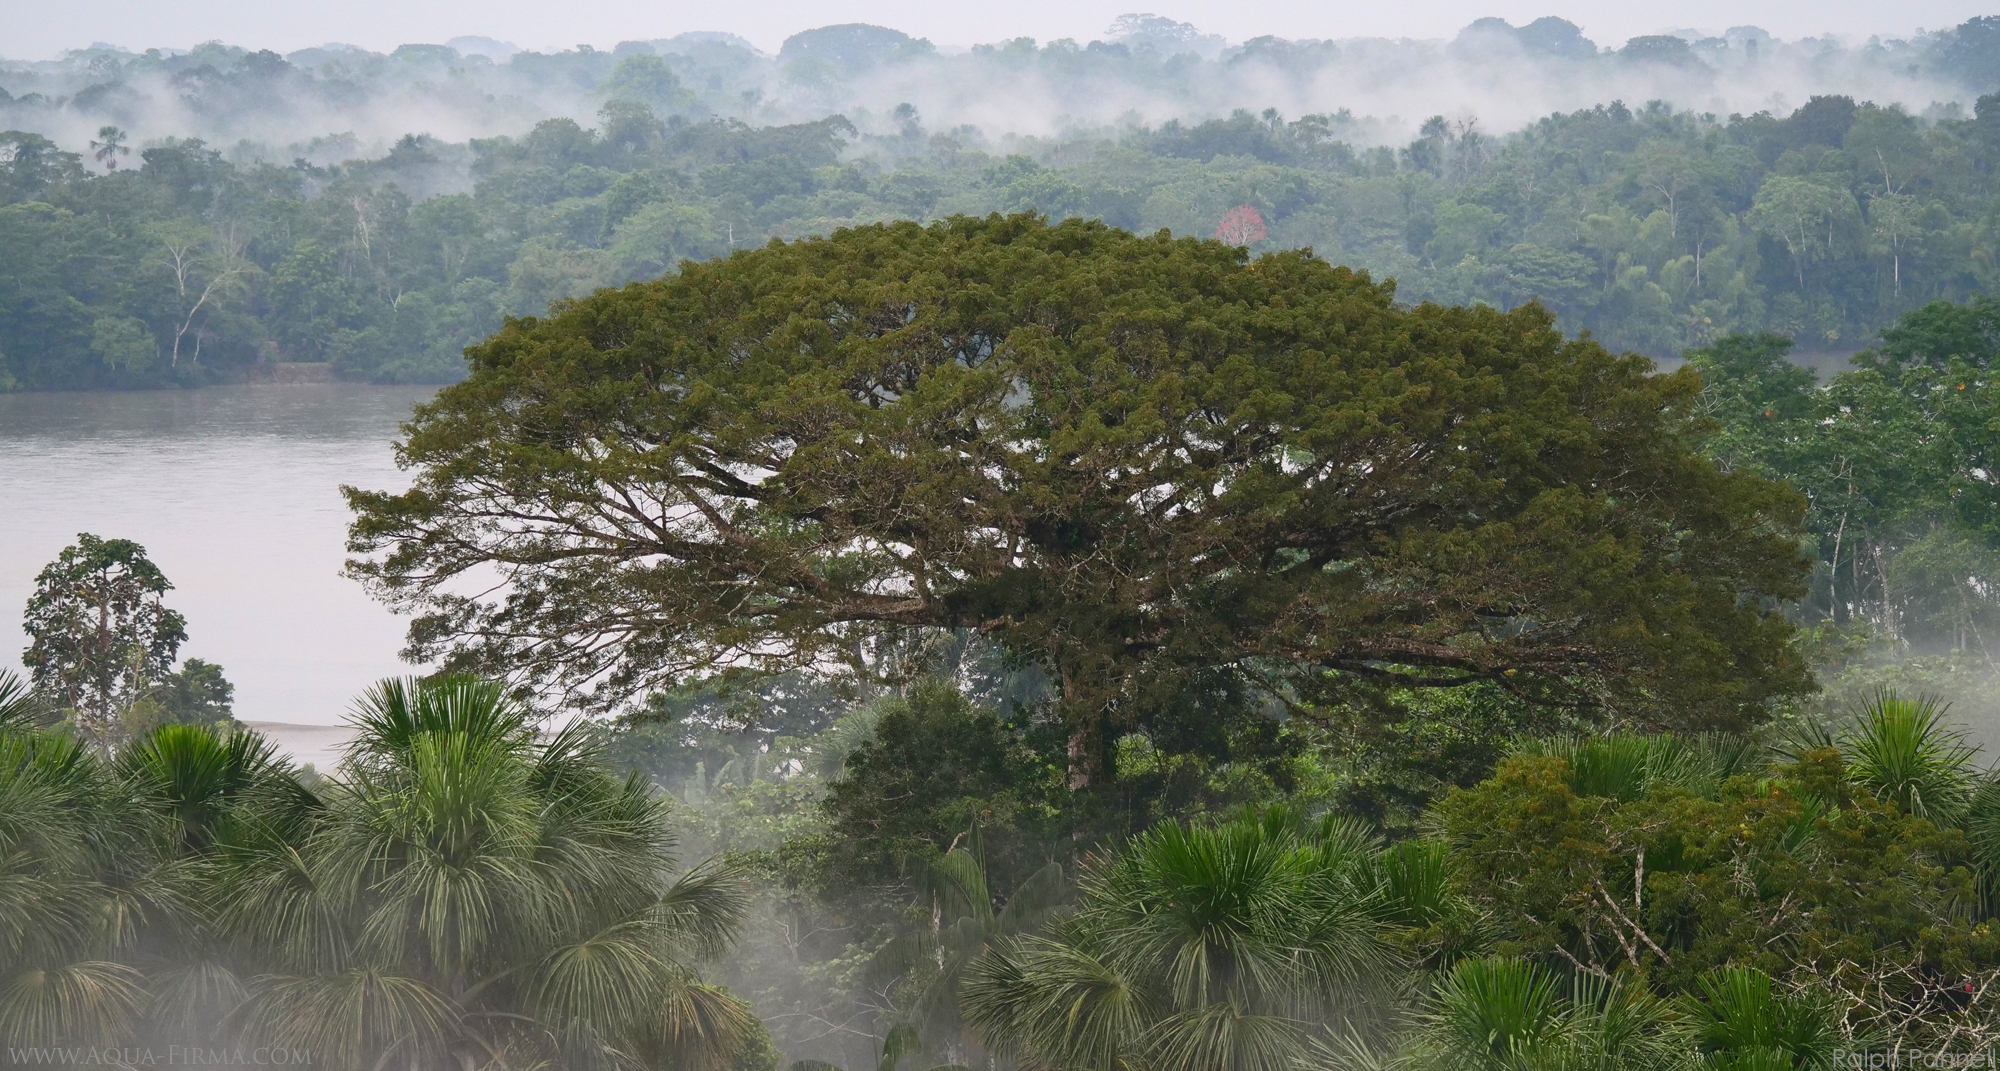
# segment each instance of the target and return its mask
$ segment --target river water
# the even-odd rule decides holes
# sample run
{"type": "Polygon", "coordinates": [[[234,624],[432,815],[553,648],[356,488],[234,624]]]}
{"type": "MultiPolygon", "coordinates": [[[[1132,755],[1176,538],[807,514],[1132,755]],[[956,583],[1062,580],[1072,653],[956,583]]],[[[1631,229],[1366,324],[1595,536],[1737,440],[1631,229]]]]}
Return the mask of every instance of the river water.
{"type": "MultiPolygon", "coordinates": [[[[339,485],[400,489],[407,482],[394,466],[391,446],[399,424],[434,388],[323,384],[218,387],[191,391],[0,394],[0,666],[16,670],[26,641],[20,619],[36,573],[81,532],[137,540],[175,585],[166,602],[187,617],[189,638],[180,654],[219,663],[236,687],[236,714],[242,721],[337,725],[356,694],[377,678],[411,670],[397,658],[404,623],[367,598],[356,583],[341,576],[347,515],[339,485]]],[[[304,759],[324,759],[310,738],[290,747],[304,759]]]]}

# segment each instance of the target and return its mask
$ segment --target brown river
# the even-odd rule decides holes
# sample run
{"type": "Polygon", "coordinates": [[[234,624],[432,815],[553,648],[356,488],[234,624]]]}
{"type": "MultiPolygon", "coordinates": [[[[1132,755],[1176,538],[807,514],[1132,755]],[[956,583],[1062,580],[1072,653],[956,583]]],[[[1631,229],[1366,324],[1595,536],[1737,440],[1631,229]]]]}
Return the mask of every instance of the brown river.
{"type": "Polygon", "coordinates": [[[0,667],[20,670],[21,615],[36,573],[81,531],[139,541],[176,587],[166,601],[187,617],[189,638],[180,654],[219,663],[236,687],[236,715],[247,722],[279,724],[269,731],[302,759],[324,763],[340,735],[285,727],[337,725],[355,694],[378,677],[410,671],[397,657],[403,623],[366,597],[357,584],[341,576],[347,513],[338,489],[342,483],[378,488],[403,486],[390,449],[399,424],[434,388],[324,384],[226,386],[195,391],[0,394],[0,667]]]}

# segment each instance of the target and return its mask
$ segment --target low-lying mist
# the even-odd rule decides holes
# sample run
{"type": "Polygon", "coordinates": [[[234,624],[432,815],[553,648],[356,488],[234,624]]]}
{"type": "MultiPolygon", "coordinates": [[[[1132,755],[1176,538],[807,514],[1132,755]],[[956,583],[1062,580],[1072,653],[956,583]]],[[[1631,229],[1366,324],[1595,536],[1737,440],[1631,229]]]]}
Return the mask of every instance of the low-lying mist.
{"type": "Polygon", "coordinates": [[[324,164],[379,154],[405,134],[426,134],[445,142],[524,133],[543,118],[570,117],[589,125],[609,99],[633,100],[687,120],[720,118],[767,126],[844,115],[864,133],[893,133],[919,114],[927,127],[992,140],[1211,119],[1241,109],[1328,115],[1338,137],[1358,145],[1402,143],[1430,116],[1500,134],[1545,115],[1613,101],[1665,101],[1695,113],[1787,113],[1815,95],[1837,93],[1934,116],[1958,115],[1978,93],[1995,88],[2000,20],[1984,19],[1912,39],[1855,44],[1828,37],[1783,42],[1754,27],[1735,27],[1719,36],[1651,36],[1607,48],[1562,19],[1544,18],[1523,27],[1484,18],[1449,41],[1400,39],[1288,40],[1268,36],[1234,44],[1184,23],[1151,16],[1126,16],[1095,42],[1018,40],[949,52],[891,29],[861,25],[829,26],[794,35],[774,57],[731,35],[709,33],[544,54],[468,37],[449,45],[405,45],[387,56],[337,44],[280,55],[214,42],[186,52],[81,49],[53,62],[0,61],[0,126],[32,131],[81,151],[103,124],[123,126],[138,142],[194,136],[245,159],[324,164]]]}

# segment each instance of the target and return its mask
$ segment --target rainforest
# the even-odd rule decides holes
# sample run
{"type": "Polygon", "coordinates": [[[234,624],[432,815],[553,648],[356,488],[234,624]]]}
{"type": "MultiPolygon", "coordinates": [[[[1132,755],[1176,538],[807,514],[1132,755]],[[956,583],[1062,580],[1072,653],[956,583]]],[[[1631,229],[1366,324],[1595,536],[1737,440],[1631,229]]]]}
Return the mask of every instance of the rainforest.
{"type": "Polygon", "coordinates": [[[0,668],[0,1049],[8,1066],[304,1065],[346,1071],[1766,1071],[1993,1066],[2000,1042],[2000,268],[2000,19],[1859,47],[1734,30],[1597,45],[1566,20],[1480,21],[1449,42],[1227,40],[1136,14],[1093,43],[1021,41],[954,52],[872,25],[808,30],[773,58],[723,33],[540,54],[481,38],[395,51],[79,50],[52,61],[0,61],[0,388],[31,399],[310,390],[315,380],[429,384],[390,444],[396,468],[341,485],[345,580],[399,622],[405,673],[354,680],[333,754],[308,763],[244,706],[144,521],[74,491],[76,524],[25,583],[18,668],[0,668]],[[1464,112],[1407,120],[1378,106],[1368,65],[1421,65],[1444,82],[1522,81],[1503,128],[1464,112]],[[1770,96],[1774,83],[1813,90],[1785,107],[1710,108],[1770,96]],[[397,130],[414,106],[445,135],[397,130]]]}
{"type": "Polygon", "coordinates": [[[272,373],[276,365],[367,381],[448,382],[462,374],[460,351],[511,317],[732,251],[867,222],[1028,211],[1186,236],[1222,236],[1257,253],[1298,247],[1398,282],[1402,300],[1513,307],[1534,300],[1609,346],[1665,359],[1732,333],[1777,331],[1835,366],[1912,308],[1991,291],[2000,221],[2000,24],[1988,17],[1919,39],[1844,49],[1830,39],[1783,43],[1749,27],[1711,38],[1645,37],[1602,51],[1565,20],[1476,22],[1450,43],[1257,39],[1235,47],[1171,19],[1133,16],[1090,47],[1022,39],[953,56],[885,27],[837,26],[796,34],[774,58],[720,34],[492,59],[493,43],[279,54],[211,44],[183,53],[77,50],[54,62],[0,65],[0,389],[182,386],[272,373]]]}

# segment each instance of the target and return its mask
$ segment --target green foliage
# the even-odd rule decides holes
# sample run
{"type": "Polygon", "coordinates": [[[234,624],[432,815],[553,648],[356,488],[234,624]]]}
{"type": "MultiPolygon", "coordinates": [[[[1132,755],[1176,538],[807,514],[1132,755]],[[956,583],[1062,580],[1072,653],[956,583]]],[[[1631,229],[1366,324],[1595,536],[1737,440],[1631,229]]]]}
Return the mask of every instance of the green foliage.
{"type": "Polygon", "coordinates": [[[1052,1068],[1276,1069],[1304,1058],[1310,1038],[1329,1036],[1312,1023],[1348,1022],[1353,1004],[1396,960],[1373,913],[1374,845],[1340,820],[1305,822],[1282,808],[1213,828],[1163,823],[1085,871],[1075,912],[1048,928],[1047,935],[1000,944],[970,967],[961,986],[967,1022],[989,1047],[1052,1068]]]}
{"type": "Polygon", "coordinates": [[[100,879],[116,872],[116,854],[130,843],[130,808],[121,806],[101,766],[75,737],[10,728],[0,732],[0,1019],[0,1032],[17,1044],[63,1044],[123,1036],[138,1017],[145,997],[141,972],[116,960],[123,928],[108,929],[99,922],[116,903],[115,891],[100,879]]]}
{"type": "Polygon", "coordinates": [[[120,734],[120,715],[153,684],[166,676],[186,635],[184,617],[163,605],[163,596],[172,586],[137,543],[83,533],[39,574],[27,605],[24,626],[31,642],[22,659],[36,688],[67,711],[76,724],[97,739],[114,739],[120,734]]]}
{"type": "Polygon", "coordinates": [[[598,91],[606,100],[623,100],[663,109],[682,108],[694,102],[694,95],[683,88],[681,81],[667,61],[656,55],[636,53],[621,60],[598,91]]]}
{"type": "Polygon", "coordinates": [[[1856,1051],[1868,1049],[1868,1038],[1843,1038],[1828,995],[1805,988],[1789,994],[1777,992],[1772,979],[1752,967],[1726,967],[1703,976],[1686,1004],[1692,1009],[1700,1046],[1722,1068],[1797,1068],[1805,1071],[1836,1066],[1834,1054],[1837,1050],[1856,1051]]]}
{"type": "Polygon", "coordinates": [[[699,866],[675,876],[663,808],[638,783],[609,777],[580,731],[537,739],[534,718],[495,683],[448,677],[379,685],[358,711],[361,734],[337,773],[310,792],[257,734],[181,724],[162,726],[105,760],[68,735],[10,725],[0,729],[0,1027],[13,1044],[219,1044],[311,1050],[314,1063],[349,1069],[477,1052],[476,1066],[593,1067],[610,1050],[631,1054],[637,1065],[772,1071],[779,1059],[746,1005],[695,972],[732,941],[744,906],[738,876],[728,865],[699,866]]]}
{"type": "Polygon", "coordinates": [[[1337,808],[1400,834],[1419,830],[1425,810],[1453,787],[1470,787],[1489,774],[1513,740],[1578,729],[1591,723],[1590,712],[1542,705],[1485,682],[1460,688],[1395,690],[1381,695],[1350,691],[1311,711],[1318,730],[1306,750],[1333,780],[1332,801],[1337,808]]]}
{"type": "MultiPolygon", "coordinates": [[[[1405,300],[1514,306],[1537,300],[1570,332],[1661,358],[1736,334],[1778,333],[1810,352],[1848,352],[1932,301],[1962,302],[1993,289],[1995,97],[1966,117],[1925,118],[1841,96],[1816,96],[1790,115],[1711,116],[1613,103],[1551,116],[1498,136],[1437,118],[1402,148],[1364,146],[1379,135],[1348,112],[1282,118],[1273,109],[1148,128],[1084,126],[1054,137],[927,127],[915,108],[886,101],[857,108],[885,64],[909,77],[973,77],[1003,95],[1012,84],[1103,100],[1110,84],[1185,100],[1194,68],[1224,80],[1238,100],[1315,77],[1340,49],[1260,38],[1227,60],[1171,59],[1173,52],[1019,42],[948,60],[894,31],[848,24],[796,36],[781,62],[717,43],[519,55],[497,66],[435,49],[367,59],[321,54],[298,65],[229,49],[134,57],[83,51],[30,78],[74,81],[70,109],[123,112],[159,78],[197,118],[226,116],[232,144],[247,115],[308,92],[336,116],[352,101],[419,85],[460,85],[487,107],[530,109],[543,88],[603,104],[594,126],[545,117],[529,134],[452,143],[410,134],[373,159],[337,136],[289,146],[238,144],[227,157],[195,139],[169,139],[128,158],[116,127],[100,133],[91,162],[28,129],[0,131],[0,388],[188,386],[249,374],[271,361],[324,361],[343,378],[441,383],[464,375],[463,350],[513,316],[743,248],[890,219],[1030,211],[1099,220],[1140,233],[1214,234],[1225,215],[1246,210],[1269,225],[1259,251],[1310,247],[1326,259],[1396,281],[1405,300]],[[775,114],[815,119],[757,128],[736,117],[775,114]]],[[[1671,36],[1642,38],[1613,57],[1568,29],[1512,29],[1526,62],[1628,68],[1647,41],[1691,72],[1706,68],[1671,36]]],[[[1896,77],[1909,69],[1979,71],[1992,32],[1976,20],[1895,51],[1896,77]]],[[[35,129],[55,121],[28,97],[0,100],[7,121],[35,129]]],[[[523,128],[547,113],[515,111],[523,128]]]]}
{"type": "Polygon", "coordinates": [[[38,695],[30,683],[25,681],[11,670],[0,670],[0,729],[20,729],[33,727],[46,714],[46,707],[42,696],[38,695]]]}
{"type": "MultiPolygon", "coordinates": [[[[920,907],[930,907],[930,927],[902,934],[878,950],[870,964],[871,973],[894,978],[899,1010],[906,1014],[907,1047],[957,1054],[964,1045],[959,993],[969,965],[988,951],[1037,931],[1065,897],[1069,885],[1061,863],[1048,863],[999,900],[989,886],[975,826],[972,849],[955,847],[937,858],[919,862],[920,907]]],[[[884,1067],[895,1065],[885,1042],[884,1067]]]]}
{"type": "MultiPolygon", "coordinates": [[[[1994,542],[2000,503],[1985,475],[2000,458],[2000,443],[1990,418],[1994,401],[1991,365],[2000,348],[2000,307],[1989,297],[1961,305],[1936,302],[1911,311],[1883,333],[1881,346],[1855,356],[1856,367],[1817,389],[1809,373],[1789,363],[1790,341],[1773,335],[1731,337],[1687,355],[1704,378],[1704,406],[1718,424],[1708,447],[1722,463],[1784,479],[1807,495],[1806,543],[1817,561],[1810,594],[1799,609],[1805,619],[1845,632],[1859,650],[1825,652],[1857,669],[1914,654],[1938,658],[1961,650],[1990,661],[2000,610],[1991,578],[2000,577],[2000,545],[1994,542]]],[[[1868,686],[1859,680],[1836,685],[1850,694],[1868,686]]]]}
{"type": "Polygon", "coordinates": [[[1940,825],[1954,825],[1960,821],[1977,778],[1970,761],[1977,750],[1965,744],[1963,733],[1953,729],[1946,719],[1946,709],[1930,696],[1906,699],[1885,691],[1877,694],[1860,712],[1839,743],[1851,778],[1881,799],[1892,802],[1906,812],[1930,819],[1940,825]]]}
{"type": "Polygon", "coordinates": [[[932,866],[976,826],[982,846],[980,883],[983,887],[989,865],[1002,889],[1030,879],[1046,859],[1046,846],[1057,841],[1066,821],[1062,773],[991,710],[976,708],[949,682],[927,678],[902,695],[876,704],[873,731],[847,755],[840,773],[828,782],[823,806],[831,819],[826,841],[816,849],[828,871],[826,893],[836,893],[848,883],[870,886],[897,879],[909,865],[932,866]]]}
{"type": "MultiPolygon", "coordinates": [[[[175,854],[195,853],[212,846],[223,833],[225,825],[239,818],[238,809],[252,804],[297,812],[316,803],[291,781],[272,744],[256,734],[241,730],[222,735],[204,725],[168,724],[152,731],[119,752],[113,768],[140,805],[158,813],[175,854]]],[[[283,822],[281,815],[272,812],[265,820],[283,822]]]]}
{"type": "Polygon", "coordinates": [[[1604,797],[1623,802],[1635,801],[1657,788],[1677,788],[1705,797],[1713,797],[1730,777],[1756,771],[1760,757],[1755,743],[1743,737],[1709,733],[1697,737],[1613,733],[1592,737],[1575,736],[1525,740],[1515,754],[1551,756],[1563,760],[1569,768],[1569,787],[1580,796],[1604,797]]]}
{"type": "Polygon", "coordinates": [[[221,666],[191,657],[184,661],[180,669],[168,674],[148,693],[147,699],[155,705],[166,723],[196,725],[233,724],[232,708],[235,688],[223,675],[221,666]]]}
{"type": "MultiPolygon", "coordinates": [[[[1618,970],[1639,970],[1665,993],[1723,1001],[1706,971],[1756,968],[1788,991],[1825,993],[1842,1034],[1895,1034],[1917,1044],[1927,1029],[1949,1031],[1948,1020],[1924,1019],[1934,981],[1991,977],[2000,972],[2000,946],[1991,927],[1963,909],[1975,900],[1974,850],[1963,834],[1875,797],[1832,748],[1806,750],[1792,763],[1764,769],[1745,764],[1725,779],[1646,778],[1641,757],[1664,743],[1613,740],[1507,759],[1492,779],[1449,798],[1438,809],[1461,891],[1498,926],[1498,949],[1603,978],[1618,970]],[[1563,751],[1588,761],[1573,766],[1563,751]]],[[[1823,1039],[1816,1010],[1800,1005],[1777,1016],[1823,1039]]]]}
{"type": "Polygon", "coordinates": [[[1250,263],[1221,243],[1136,237],[1095,224],[1020,217],[857,228],[694,266],[672,279],[600,293],[545,320],[517,320],[476,351],[474,376],[420,410],[401,455],[418,479],[404,494],[350,491],[358,574],[395,607],[414,613],[413,651],[463,667],[506,668],[601,705],[727,666],[776,670],[832,662],[869,677],[872,653],[895,637],[971,629],[1057,680],[1074,783],[1100,777],[1119,731],[1220,677],[1249,697],[1287,691],[1309,701],[1333,686],[1460,686],[1483,680],[1533,701],[1597,704],[1688,724],[1750,723],[1807,679],[1772,600],[1795,594],[1794,498],[1756,476],[1720,472],[1693,451],[1695,382],[1557,335],[1541,310],[1397,308],[1387,288],[1302,254],[1272,254],[1250,263]],[[452,578],[504,557],[512,566],[510,593],[498,602],[452,594],[452,578]],[[669,531],[645,520],[655,513],[686,518],[669,531]]]}
{"type": "Polygon", "coordinates": [[[1608,980],[1581,976],[1565,986],[1556,973],[1539,964],[1517,958],[1466,959],[1442,975],[1420,1019],[1407,1056],[1418,1066],[1450,1066],[1496,1071],[1532,1071],[1576,1067],[1639,1069],[1693,1067],[1688,1017],[1671,1002],[1655,997],[1636,976],[1608,980]]]}

